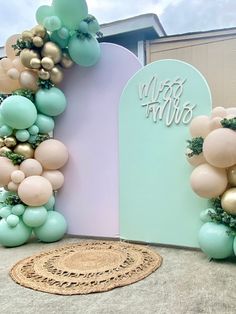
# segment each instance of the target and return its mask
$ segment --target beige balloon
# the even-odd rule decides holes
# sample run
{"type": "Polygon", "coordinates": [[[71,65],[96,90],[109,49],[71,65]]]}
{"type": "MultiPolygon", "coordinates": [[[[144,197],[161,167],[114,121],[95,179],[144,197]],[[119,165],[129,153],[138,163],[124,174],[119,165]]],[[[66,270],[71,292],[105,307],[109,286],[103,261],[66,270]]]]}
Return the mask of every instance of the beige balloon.
{"type": "Polygon", "coordinates": [[[191,166],[192,165],[194,167],[195,167],[201,164],[206,163],[206,161],[204,157],[203,153],[202,153],[198,155],[193,155],[192,157],[188,157],[187,155],[187,160],[191,166]]]}
{"type": "Polygon", "coordinates": [[[212,131],[219,128],[222,128],[221,120],[222,122],[223,118],[219,117],[215,117],[210,120],[209,125],[210,131],[212,131]]]}
{"type": "Polygon", "coordinates": [[[211,198],[220,196],[225,190],[227,186],[227,178],[226,171],[223,169],[216,168],[208,164],[202,164],[193,170],[190,179],[191,186],[194,192],[201,197],[206,198],[211,198]]]}
{"type": "Polygon", "coordinates": [[[43,171],[42,165],[36,160],[31,158],[29,158],[22,162],[20,166],[20,170],[23,171],[26,177],[36,175],[41,175],[43,171]]]}
{"type": "Polygon", "coordinates": [[[41,206],[47,203],[53,192],[52,187],[49,181],[45,178],[41,176],[29,176],[21,182],[18,188],[18,194],[23,203],[24,203],[30,206],[41,206]]]}
{"type": "Polygon", "coordinates": [[[4,75],[0,75],[0,92],[5,93],[10,93],[20,88],[21,86],[18,80],[14,80],[10,79],[7,75],[3,76],[4,75]]]}
{"type": "Polygon", "coordinates": [[[228,189],[222,196],[221,201],[221,205],[224,210],[228,213],[232,215],[236,215],[236,188],[230,188],[232,189],[228,189]]]}
{"type": "Polygon", "coordinates": [[[55,170],[59,169],[65,165],[68,159],[68,151],[65,145],[61,142],[57,140],[53,139],[49,139],[49,140],[44,141],[36,148],[35,153],[35,159],[39,161],[43,167],[44,169],[51,170],[55,170]]]}
{"type": "Polygon", "coordinates": [[[19,169],[19,167],[18,166],[14,166],[10,160],[8,158],[4,157],[0,157],[0,187],[3,187],[8,185],[8,184],[11,180],[11,173],[14,171],[19,169]]]}
{"type": "Polygon", "coordinates": [[[0,61],[0,63],[2,68],[5,72],[5,73],[10,69],[13,67],[12,60],[10,58],[4,57],[6,58],[2,58],[0,61]]]}
{"type": "Polygon", "coordinates": [[[19,185],[11,181],[12,182],[9,182],[7,186],[8,190],[13,192],[17,192],[18,188],[19,185]]]}
{"type": "Polygon", "coordinates": [[[29,90],[37,91],[39,88],[37,84],[38,77],[36,73],[30,70],[24,70],[20,75],[20,77],[19,81],[21,85],[22,88],[31,89],[29,90]]]}
{"type": "Polygon", "coordinates": [[[193,118],[192,120],[189,127],[192,137],[201,137],[205,138],[210,132],[209,124],[210,120],[208,116],[203,115],[193,118]]]}
{"type": "Polygon", "coordinates": [[[20,73],[25,70],[27,69],[23,66],[23,65],[20,60],[20,57],[19,56],[15,57],[12,61],[12,64],[20,73]]]}
{"type": "Polygon", "coordinates": [[[14,152],[23,156],[27,159],[29,158],[33,158],[34,156],[34,149],[32,147],[29,143],[21,143],[19,144],[15,147],[14,152]]]}
{"type": "Polygon", "coordinates": [[[31,63],[31,59],[36,58],[40,58],[39,52],[38,54],[36,51],[29,49],[25,48],[27,49],[23,49],[20,54],[20,58],[21,62],[25,67],[30,68],[31,68],[30,61],[31,63]]]}
{"type": "Polygon", "coordinates": [[[227,173],[228,177],[228,181],[231,186],[236,186],[236,165],[233,166],[229,168],[228,167],[227,173]]]}
{"type": "Polygon", "coordinates": [[[236,117],[236,107],[231,107],[226,109],[227,115],[231,115],[232,117],[236,117]]]}
{"type": "Polygon", "coordinates": [[[52,42],[46,42],[43,47],[41,54],[45,57],[51,57],[55,64],[60,62],[60,61],[62,57],[62,52],[60,47],[54,43],[52,42]]]}
{"type": "Polygon", "coordinates": [[[62,70],[59,67],[55,66],[57,67],[53,67],[50,73],[50,79],[54,84],[58,84],[62,82],[63,78],[63,74],[62,70]]]}
{"type": "Polygon", "coordinates": [[[64,175],[58,170],[45,170],[42,174],[42,176],[46,178],[51,184],[54,191],[56,191],[62,187],[64,182],[64,175]]]}
{"type": "Polygon", "coordinates": [[[20,183],[25,179],[25,175],[24,172],[23,172],[20,170],[16,170],[11,173],[11,178],[12,182],[16,183],[14,184],[18,184],[20,183]]]}
{"type": "Polygon", "coordinates": [[[7,75],[10,79],[14,80],[18,80],[20,76],[20,75],[19,71],[15,68],[12,68],[7,71],[7,75]]]}
{"type": "Polygon", "coordinates": [[[13,59],[16,57],[16,52],[12,46],[12,45],[16,44],[17,40],[21,38],[21,34],[15,34],[11,36],[7,39],[5,46],[5,54],[6,54],[8,58],[13,59]]]}
{"type": "Polygon", "coordinates": [[[236,162],[236,135],[235,131],[228,129],[224,128],[220,128],[213,131],[205,138],[203,145],[203,152],[204,156],[208,163],[215,167],[223,168],[227,168],[233,166],[236,162]]]}
{"type": "Polygon", "coordinates": [[[211,118],[219,117],[223,118],[226,117],[227,113],[227,110],[223,107],[215,107],[212,111],[211,118]]]}

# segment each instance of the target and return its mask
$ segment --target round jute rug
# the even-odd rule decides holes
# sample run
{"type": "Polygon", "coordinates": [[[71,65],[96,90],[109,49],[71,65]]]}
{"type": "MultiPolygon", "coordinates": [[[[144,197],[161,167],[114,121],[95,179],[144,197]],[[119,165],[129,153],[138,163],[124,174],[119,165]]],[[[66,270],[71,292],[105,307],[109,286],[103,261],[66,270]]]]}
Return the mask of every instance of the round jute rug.
{"type": "Polygon", "coordinates": [[[74,243],[67,245],[29,257],[20,261],[11,269],[10,274],[13,280],[22,286],[36,290],[53,294],[68,295],[84,294],[107,291],[117,287],[128,285],[138,281],[146,277],[160,267],[163,258],[146,246],[130,244],[124,242],[108,241],[83,241],[85,242],[74,243]]]}

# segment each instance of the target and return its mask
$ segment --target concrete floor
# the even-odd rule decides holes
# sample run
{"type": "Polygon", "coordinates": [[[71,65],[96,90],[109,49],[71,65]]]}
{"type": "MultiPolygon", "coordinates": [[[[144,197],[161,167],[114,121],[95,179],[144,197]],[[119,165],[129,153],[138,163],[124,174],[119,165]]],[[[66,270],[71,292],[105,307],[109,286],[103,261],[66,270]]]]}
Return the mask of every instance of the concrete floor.
{"type": "Polygon", "coordinates": [[[215,261],[209,262],[207,258],[203,253],[196,251],[159,247],[153,247],[163,258],[163,264],[161,268],[145,279],[137,283],[124,287],[115,289],[109,292],[78,296],[60,296],[38,292],[24,288],[14,283],[8,275],[8,271],[15,263],[21,259],[44,250],[47,250],[61,244],[79,241],[79,239],[67,238],[60,242],[52,244],[32,243],[16,248],[8,249],[0,247],[0,313],[5,313],[10,314],[14,313],[39,314],[43,313],[58,314],[71,313],[80,314],[115,314],[119,313],[130,314],[147,314],[151,313],[164,314],[212,313],[217,314],[236,314],[236,263],[235,259],[218,262],[215,261]]]}

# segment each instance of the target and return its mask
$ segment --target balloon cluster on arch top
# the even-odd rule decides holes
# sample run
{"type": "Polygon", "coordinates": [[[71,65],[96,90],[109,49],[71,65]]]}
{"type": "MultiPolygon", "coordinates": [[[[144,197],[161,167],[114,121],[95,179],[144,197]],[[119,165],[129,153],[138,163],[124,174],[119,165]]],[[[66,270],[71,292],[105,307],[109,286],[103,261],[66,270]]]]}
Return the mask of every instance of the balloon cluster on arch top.
{"type": "Polygon", "coordinates": [[[51,137],[55,125],[54,118],[63,113],[67,105],[67,100],[62,90],[57,85],[63,80],[63,70],[70,67],[75,63],[87,67],[95,65],[100,57],[100,47],[95,36],[100,36],[99,25],[95,17],[88,14],[88,8],[85,0],[53,0],[52,6],[40,6],[36,13],[36,19],[38,23],[34,28],[12,36],[6,42],[5,49],[7,57],[0,60],[0,183],[0,187],[5,189],[0,195],[0,244],[11,247],[20,245],[26,242],[33,232],[41,241],[52,242],[61,239],[66,231],[67,225],[63,216],[54,209],[55,201],[55,192],[61,188],[64,182],[64,177],[61,170],[68,160],[68,152],[66,147],[62,142],[51,137]]]}
{"type": "Polygon", "coordinates": [[[229,108],[217,107],[213,109],[210,117],[204,115],[195,117],[191,122],[190,127],[190,131],[192,138],[188,143],[186,154],[188,162],[196,168],[192,172],[190,179],[192,190],[199,196],[205,198],[210,199],[210,207],[201,211],[200,218],[203,224],[199,232],[198,238],[200,247],[210,258],[223,259],[236,254],[236,156],[236,108],[229,108]]]}

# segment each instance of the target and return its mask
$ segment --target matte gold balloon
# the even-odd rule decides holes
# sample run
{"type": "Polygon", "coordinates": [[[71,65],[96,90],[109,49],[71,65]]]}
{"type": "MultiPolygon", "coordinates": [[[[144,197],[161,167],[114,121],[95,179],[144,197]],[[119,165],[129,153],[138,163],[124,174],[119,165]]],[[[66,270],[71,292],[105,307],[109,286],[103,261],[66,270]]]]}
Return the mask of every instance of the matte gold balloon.
{"type": "Polygon", "coordinates": [[[60,64],[63,68],[70,68],[74,63],[66,53],[64,53],[63,52],[62,57],[60,64]]]}
{"type": "Polygon", "coordinates": [[[33,69],[37,69],[41,68],[41,60],[38,58],[32,58],[30,61],[30,65],[33,69]]]}
{"type": "Polygon", "coordinates": [[[2,138],[0,138],[0,148],[5,146],[4,139],[2,138]]]}
{"type": "Polygon", "coordinates": [[[222,196],[221,201],[221,205],[224,210],[228,213],[232,215],[236,215],[236,188],[229,188],[222,196]]]}
{"type": "Polygon", "coordinates": [[[55,63],[59,63],[62,57],[62,53],[60,47],[54,43],[52,42],[47,42],[44,44],[41,54],[42,52],[42,56],[47,57],[51,57],[54,62],[55,63]]]}
{"type": "Polygon", "coordinates": [[[230,167],[227,172],[229,184],[232,186],[236,186],[236,165],[235,165],[231,167],[230,167]]]}
{"type": "Polygon", "coordinates": [[[1,148],[0,149],[0,156],[4,156],[6,152],[11,152],[11,149],[5,146],[1,148]]]}
{"type": "Polygon", "coordinates": [[[45,69],[40,69],[38,74],[39,78],[41,78],[43,80],[48,80],[50,77],[50,73],[49,72],[44,70],[45,69]]]}
{"type": "Polygon", "coordinates": [[[44,44],[44,42],[42,38],[38,36],[36,36],[33,38],[33,42],[34,46],[38,47],[39,48],[43,46],[44,44]]]}
{"type": "Polygon", "coordinates": [[[5,145],[9,148],[15,147],[17,145],[17,141],[15,137],[8,137],[4,139],[4,141],[5,145]]]}
{"type": "Polygon", "coordinates": [[[32,41],[33,35],[34,34],[30,31],[24,31],[21,36],[22,40],[25,41],[32,41]]]}
{"type": "Polygon", "coordinates": [[[15,147],[14,152],[18,154],[23,155],[26,159],[31,158],[33,158],[34,154],[34,150],[31,146],[30,144],[26,143],[21,143],[23,144],[19,144],[15,147]]]}
{"type": "Polygon", "coordinates": [[[46,30],[42,25],[38,25],[36,26],[31,30],[33,33],[33,34],[42,38],[44,38],[46,34],[46,30]]]}
{"type": "Polygon", "coordinates": [[[59,84],[63,79],[63,74],[62,70],[58,67],[55,67],[51,70],[50,75],[50,80],[55,84],[59,84]]]}
{"type": "Polygon", "coordinates": [[[27,49],[25,49],[21,51],[20,56],[21,63],[26,67],[31,68],[31,67],[30,63],[32,58],[39,58],[39,54],[33,50],[27,49]]]}
{"type": "Polygon", "coordinates": [[[44,69],[46,70],[50,70],[54,67],[54,63],[52,59],[53,58],[48,57],[44,57],[41,61],[41,63],[44,69]]]}

